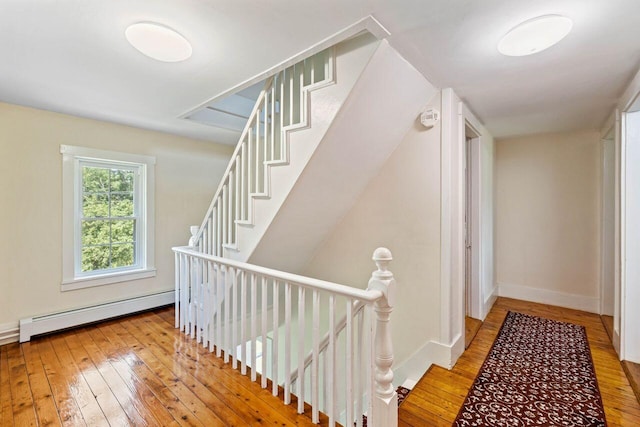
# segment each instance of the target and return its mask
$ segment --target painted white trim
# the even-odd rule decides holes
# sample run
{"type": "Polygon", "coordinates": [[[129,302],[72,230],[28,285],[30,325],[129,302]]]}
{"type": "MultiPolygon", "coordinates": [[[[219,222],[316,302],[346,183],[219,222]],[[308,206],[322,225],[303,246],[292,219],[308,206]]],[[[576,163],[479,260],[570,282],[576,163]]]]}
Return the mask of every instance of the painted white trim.
{"type": "Polygon", "coordinates": [[[34,317],[25,318],[20,320],[20,329],[19,338],[20,342],[29,341],[32,336],[77,326],[84,324],[108,319],[158,307],[173,304],[175,301],[175,290],[108,303],[95,306],[76,309],[64,312],[34,317]]]}
{"type": "Polygon", "coordinates": [[[429,341],[426,343],[404,361],[393,367],[394,373],[394,384],[404,384],[408,382],[417,382],[433,364],[435,364],[446,369],[451,369],[455,364],[457,360],[464,351],[464,336],[459,333],[451,344],[444,344],[434,341],[429,341]]]}
{"type": "Polygon", "coordinates": [[[452,222],[452,212],[451,201],[452,195],[451,172],[452,168],[451,127],[446,121],[452,119],[453,114],[451,113],[452,95],[451,89],[441,91],[442,120],[441,135],[441,196],[440,200],[441,206],[440,241],[440,277],[441,281],[440,286],[440,309],[441,307],[440,320],[441,324],[440,331],[440,335],[441,339],[450,335],[451,320],[450,316],[451,284],[451,254],[452,238],[451,234],[452,222]]]}
{"type": "Polygon", "coordinates": [[[124,271],[117,272],[110,274],[105,274],[98,276],[85,277],[67,280],[63,281],[61,285],[61,291],[67,291],[111,284],[148,278],[156,276],[156,269],[140,269],[142,270],[124,271]]]}
{"type": "Polygon", "coordinates": [[[66,145],[60,145],[60,151],[62,158],[62,271],[61,290],[66,291],[97,286],[155,276],[155,168],[156,158],[152,156],[66,145]],[[79,170],[81,161],[92,161],[124,163],[136,166],[140,175],[136,187],[136,194],[143,195],[137,215],[143,225],[139,231],[138,241],[143,242],[138,245],[136,257],[140,259],[140,264],[133,270],[110,271],[95,275],[80,275],[76,269],[79,262],[77,250],[80,244],[77,217],[79,207],[78,194],[80,190],[79,170]]]}
{"type": "Polygon", "coordinates": [[[639,70],[632,79],[628,86],[626,88],[623,94],[620,98],[618,104],[618,110],[625,112],[630,112],[633,107],[637,108],[638,106],[636,102],[640,99],[640,70],[639,70]]]}
{"type": "Polygon", "coordinates": [[[498,297],[499,291],[499,290],[498,286],[494,285],[494,286],[489,293],[485,298],[483,302],[483,306],[484,318],[489,313],[494,304],[498,297]]]}
{"type": "Polygon", "coordinates": [[[464,128],[465,124],[462,114],[462,103],[451,88],[442,89],[441,166],[441,304],[441,329],[439,341],[444,342],[450,342],[459,334],[464,334],[465,301],[464,296],[464,281],[465,271],[464,256],[465,250],[464,233],[465,179],[464,173],[465,159],[465,145],[464,128]]]}
{"type": "Polygon", "coordinates": [[[595,313],[599,312],[600,301],[598,297],[591,297],[554,291],[511,284],[499,283],[499,296],[533,302],[563,307],[595,313]]]}
{"type": "Polygon", "coordinates": [[[19,337],[19,324],[16,322],[12,322],[10,323],[0,324],[0,346],[18,341],[19,337]]]}
{"type": "Polygon", "coordinates": [[[614,184],[614,194],[615,199],[614,214],[614,311],[613,338],[612,340],[614,348],[619,356],[621,356],[621,334],[620,330],[621,320],[621,303],[622,257],[622,238],[621,234],[622,226],[621,222],[622,218],[622,200],[623,196],[621,190],[622,174],[622,163],[621,150],[622,146],[621,137],[621,126],[622,120],[620,111],[617,108],[614,113],[615,117],[615,154],[614,167],[615,171],[614,184]]]}
{"type": "MultiPolygon", "coordinates": [[[[469,316],[478,319],[484,319],[482,308],[482,256],[484,249],[482,234],[482,185],[481,136],[477,129],[464,117],[465,125],[469,127],[475,135],[471,140],[469,146],[465,145],[465,149],[470,148],[471,188],[469,189],[465,188],[465,197],[467,192],[471,191],[471,207],[470,212],[472,218],[468,219],[471,223],[470,227],[471,231],[470,242],[471,267],[470,278],[471,282],[470,303],[470,311],[469,316]]],[[[466,262],[465,264],[465,277],[466,275],[466,262]]],[[[465,130],[465,140],[466,138],[466,128],[465,130]]]]}
{"type": "Polygon", "coordinates": [[[371,14],[306,49],[296,54],[274,66],[254,76],[235,86],[212,97],[200,104],[179,115],[178,118],[185,118],[204,107],[215,101],[236,93],[270,77],[287,68],[326,49],[361,33],[366,30],[379,40],[385,39],[390,36],[390,32],[378,21],[371,14]]]}
{"type": "MultiPolygon", "coordinates": [[[[619,204],[620,208],[619,213],[619,234],[620,256],[619,260],[620,264],[619,289],[620,302],[619,309],[620,317],[619,326],[619,344],[618,353],[622,361],[625,359],[625,351],[626,303],[626,225],[626,215],[627,211],[626,204],[627,193],[626,186],[626,168],[627,162],[626,155],[626,115],[624,112],[620,114],[620,121],[619,144],[620,150],[619,181],[619,204]]],[[[614,330],[616,325],[614,318],[614,330]]]]}
{"type": "Polygon", "coordinates": [[[401,386],[410,390],[411,390],[417,385],[417,381],[409,379],[406,379],[401,385],[401,386]]]}

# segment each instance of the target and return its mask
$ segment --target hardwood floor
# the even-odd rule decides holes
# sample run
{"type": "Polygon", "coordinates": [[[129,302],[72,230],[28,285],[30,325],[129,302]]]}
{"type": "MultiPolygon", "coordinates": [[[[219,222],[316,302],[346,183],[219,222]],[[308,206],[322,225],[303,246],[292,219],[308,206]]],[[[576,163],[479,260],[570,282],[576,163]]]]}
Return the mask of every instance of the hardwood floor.
{"type": "Polygon", "coordinates": [[[614,321],[613,316],[601,315],[600,317],[606,332],[609,337],[611,341],[613,341],[613,337],[614,321]]]}
{"type": "Polygon", "coordinates": [[[465,349],[467,349],[477,334],[481,327],[483,322],[481,320],[472,318],[468,316],[465,316],[465,349]]]}
{"type": "Polygon", "coordinates": [[[640,401],[640,364],[632,363],[634,362],[624,361],[622,363],[623,368],[639,403],[640,401]]]}
{"type": "Polygon", "coordinates": [[[605,410],[608,426],[640,426],[640,406],[636,399],[601,321],[598,315],[579,311],[503,298],[499,298],[486,319],[473,342],[450,371],[436,366],[432,367],[417,384],[400,407],[399,414],[399,426],[451,426],[477,374],[489,351],[506,315],[509,310],[582,325],[586,327],[599,386],[605,410]]]}
{"type": "MultiPolygon", "coordinates": [[[[288,406],[213,355],[173,328],[173,308],[169,307],[35,339],[22,345],[11,344],[0,347],[0,426],[62,425],[75,426],[111,426],[146,425],[151,426],[312,425],[308,411],[303,415],[296,414],[295,401],[288,406]]],[[[640,426],[640,406],[637,402],[598,316],[578,311],[501,298],[496,303],[471,345],[451,371],[434,367],[423,377],[399,409],[400,426],[450,426],[494,340],[508,310],[512,310],[585,325],[589,340],[609,426],[640,426]]],[[[326,417],[320,423],[326,425],[326,417]]]]}
{"type": "MultiPolygon", "coordinates": [[[[169,307],[36,339],[22,345],[11,344],[0,347],[0,426],[66,425],[71,426],[185,426],[312,425],[309,411],[304,415],[297,415],[295,401],[288,407],[265,390],[173,328],[173,308],[169,307]]],[[[321,424],[327,425],[327,418],[321,418],[321,424]]]]}

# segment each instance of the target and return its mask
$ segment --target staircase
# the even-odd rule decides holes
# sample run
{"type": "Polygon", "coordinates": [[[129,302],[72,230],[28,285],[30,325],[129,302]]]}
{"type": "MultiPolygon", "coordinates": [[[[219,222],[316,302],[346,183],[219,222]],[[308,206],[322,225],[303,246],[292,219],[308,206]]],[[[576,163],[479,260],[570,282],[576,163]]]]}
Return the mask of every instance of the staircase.
{"type": "Polygon", "coordinates": [[[367,414],[369,425],[397,426],[397,400],[391,368],[393,360],[389,323],[395,292],[395,282],[387,267],[392,254],[380,247],[373,256],[377,266],[366,290],[287,273],[301,270],[331,227],[343,216],[412,126],[430,89],[425,80],[384,41],[380,42],[365,34],[346,41],[279,72],[267,80],[201,225],[193,228],[189,246],[173,248],[176,255],[176,326],[222,358],[277,395],[282,391],[284,404],[290,404],[295,394],[300,414],[310,405],[310,416],[317,424],[320,411],[328,416],[329,424],[362,425],[363,414],[367,414]],[[281,270],[260,267],[254,264],[267,265],[281,270]]]}

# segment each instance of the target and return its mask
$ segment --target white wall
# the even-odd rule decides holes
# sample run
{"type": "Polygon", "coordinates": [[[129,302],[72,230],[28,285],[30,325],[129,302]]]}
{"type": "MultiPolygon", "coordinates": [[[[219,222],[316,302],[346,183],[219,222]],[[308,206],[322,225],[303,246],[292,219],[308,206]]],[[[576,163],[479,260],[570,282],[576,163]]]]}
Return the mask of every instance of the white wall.
{"type": "Polygon", "coordinates": [[[496,274],[500,295],[596,312],[599,312],[599,232],[600,210],[599,200],[600,172],[600,133],[589,131],[539,135],[501,140],[496,143],[496,274]]]}
{"type": "Polygon", "coordinates": [[[2,154],[0,165],[0,233],[2,237],[0,245],[0,331],[16,326],[19,319],[174,289],[173,259],[172,246],[186,244],[189,237],[189,225],[200,223],[231,155],[232,147],[92,120],[0,103],[0,147],[2,154]],[[73,145],[156,156],[155,219],[156,229],[155,246],[157,277],[61,293],[61,208],[62,159],[59,151],[61,144],[73,145]]]}
{"type": "MultiPolygon", "coordinates": [[[[392,329],[396,366],[406,361],[427,342],[439,339],[440,331],[440,124],[429,130],[421,126],[416,111],[416,120],[400,144],[357,200],[353,207],[331,232],[315,254],[303,274],[364,289],[375,267],[371,259],[374,249],[380,246],[388,247],[392,252],[395,260],[389,265],[398,283],[398,296],[392,317],[392,329]]],[[[425,103],[440,109],[440,95],[436,94],[431,100],[425,99],[425,103]]],[[[424,370],[432,361],[424,360],[424,370]]],[[[353,165],[357,168],[357,158],[353,165]]]]}

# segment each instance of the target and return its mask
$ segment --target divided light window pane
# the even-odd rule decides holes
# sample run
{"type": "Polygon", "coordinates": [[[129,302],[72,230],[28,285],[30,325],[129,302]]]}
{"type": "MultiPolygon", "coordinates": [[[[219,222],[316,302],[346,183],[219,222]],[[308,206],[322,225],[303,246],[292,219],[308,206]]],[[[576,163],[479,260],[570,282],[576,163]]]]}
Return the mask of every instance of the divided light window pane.
{"type": "Polygon", "coordinates": [[[135,267],[138,263],[136,258],[137,248],[137,229],[138,225],[136,187],[137,172],[136,167],[119,166],[114,164],[108,165],[99,165],[81,162],[82,192],[81,197],[80,242],[80,267],[81,273],[135,267]]]}

